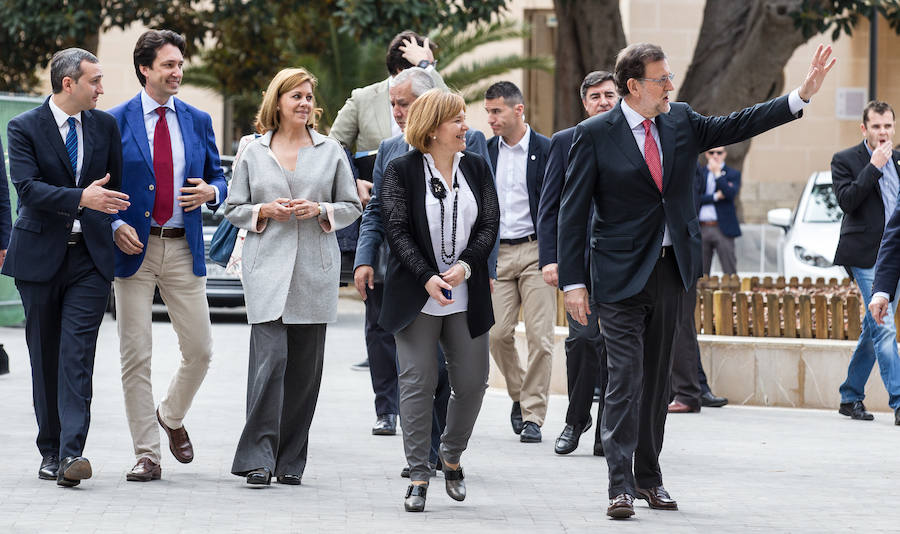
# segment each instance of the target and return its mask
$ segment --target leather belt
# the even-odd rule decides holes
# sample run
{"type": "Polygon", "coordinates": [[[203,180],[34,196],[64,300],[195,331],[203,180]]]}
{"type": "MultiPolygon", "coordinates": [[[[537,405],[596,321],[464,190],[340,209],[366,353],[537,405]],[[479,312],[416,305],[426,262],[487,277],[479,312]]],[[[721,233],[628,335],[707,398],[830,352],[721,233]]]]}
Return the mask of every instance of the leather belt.
{"type": "Polygon", "coordinates": [[[718,226],[718,225],[717,221],[700,221],[700,225],[703,226],[718,226]]]}
{"type": "Polygon", "coordinates": [[[536,234],[532,234],[527,236],[519,238],[511,239],[499,239],[500,244],[511,245],[516,245],[538,240],[536,234]]]}
{"type": "Polygon", "coordinates": [[[185,236],[185,232],[184,228],[172,228],[151,226],[150,231],[150,235],[158,236],[162,238],[181,238],[185,236]]]}
{"type": "Polygon", "coordinates": [[[82,243],[83,239],[83,234],[80,232],[76,232],[74,233],[70,233],[67,240],[67,246],[74,246],[82,243]]]}
{"type": "Polygon", "coordinates": [[[674,250],[673,246],[669,245],[671,246],[662,246],[660,254],[660,258],[664,258],[667,256],[673,256],[674,254],[674,250]]]}

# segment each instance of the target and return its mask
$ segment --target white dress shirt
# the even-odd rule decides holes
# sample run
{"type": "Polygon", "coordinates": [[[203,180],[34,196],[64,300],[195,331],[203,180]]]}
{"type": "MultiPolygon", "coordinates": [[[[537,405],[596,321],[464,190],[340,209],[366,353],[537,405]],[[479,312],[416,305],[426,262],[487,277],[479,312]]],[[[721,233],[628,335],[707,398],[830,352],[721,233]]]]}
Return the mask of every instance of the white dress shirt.
{"type": "MultiPolygon", "coordinates": [[[[464,154],[458,151],[454,156],[452,171],[458,185],[458,190],[446,186],[447,182],[434,165],[434,160],[430,154],[425,154],[423,160],[425,171],[425,209],[428,222],[433,252],[439,271],[443,272],[456,264],[460,254],[467,246],[471,231],[478,215],[478,206],[474,195],[459,167],[459,163],[464,154]],[[453,223],[453,202],[458,195],[455,255],[451,263],[445,262],[441,255],[442,227],[440,201],[432,193],[430,181],[432,175],[443,181],[447,190],[447,196],[443,199],[444,209],[443,231],[444,249],[449,255],[453,249],[452,233],[453,223]]],[[[441,306],[436,299],[430,297],[420,312],[434,316],[444,316],[467,310],[468,298],[467,281],[464,280],[460,285],[452,288],[452,304],[441,306]]]]}
{"type": "MultiPolygon", "coordinates": [[[[700,221],[717,221],[717,213],[714,203],[708,203],[701,206],[698,216],[700,221]]],[[[707,169],[707,178],[705,192],[704,190],[705,195],[713,195],[716,190],[716,179],[720,176],[707,169]]],[[[724,175],[724,170],[719,172],[724,175]]]]}
{"type": "Polygon", "coordinates": [[[495,173],[500,212],[499,239],[515,239],[525,237],[536,233],[530,210],[529,198],[527,186],[527,169],[530,134],[530,126],[526,124],[526,130],[521,140],[510,147],[501,136],[498,145],[497,168],[495,173]]]}
{"type": "MultiPolygon", "coordinates": [[[[71,116],[75,119],[75,125],[77,137],[77,162],[75,176],[75,182],[76,186],[80,184],[84,155],[84,141],[83,136],[82,113],[71,116]]],[[[69,132],[69,115],[56,105],[52,96],[49,100],[49,106],[62,138],[63,145],[65,146],[67,136],[69,132]]],[[[80,221],[76,218],[73,220],[72,233],[81,233],[81,228],[80,221]]],[[[93,180],[104,178],[103,176],[99,176],[92,179],[93,180]]]]}

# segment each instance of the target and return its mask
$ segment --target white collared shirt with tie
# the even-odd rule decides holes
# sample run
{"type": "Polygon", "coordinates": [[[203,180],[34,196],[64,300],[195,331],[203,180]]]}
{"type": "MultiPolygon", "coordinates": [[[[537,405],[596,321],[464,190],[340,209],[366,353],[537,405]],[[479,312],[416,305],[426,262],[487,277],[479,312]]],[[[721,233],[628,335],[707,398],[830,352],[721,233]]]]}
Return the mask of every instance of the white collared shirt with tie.
{"type": "MultiPolygon", "coordinates": [[[[71,117],[75,119],[75,125],[77,137],[77,162],[75,174],[75,185],[80,184],[84,157],[84,146],[82,116],[82,112],[70,116],[56,105],[52,97],[49,100],[49,106],[62,139],[64,146],[69,132],[69,126],[68,119],[71,117]]],[[[80,221],[76,218],[73,222],[71,233],[81,233],[81,228],[80,221]]],[[[99,179],[104,178],[101,176],[94,179],[99,179]]]]}

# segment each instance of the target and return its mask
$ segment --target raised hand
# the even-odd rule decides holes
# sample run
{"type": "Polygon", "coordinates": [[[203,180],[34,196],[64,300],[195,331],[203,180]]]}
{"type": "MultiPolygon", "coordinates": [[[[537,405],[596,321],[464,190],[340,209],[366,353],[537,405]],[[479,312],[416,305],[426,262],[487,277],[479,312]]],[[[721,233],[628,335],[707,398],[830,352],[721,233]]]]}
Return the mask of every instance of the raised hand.
{"type": "Polygon", "coordinates": [[[799,95],[804,101],[809,101],[821,88],[825,77],[836,63],[836,58],[829,59],[832,52],[832,47],[820,44],[817,48],[812,59],[809,71],[804,81],[798,89],[799,95]]]}
{"type": "Polygon", "coordinates": [[[88,186],[82,190],[81,200],[79,206],[91,209],[105,213],[113,214],[128,208],[131,204],[126,200],[129,198],[127,194],[102,187],[109,182],[110,176],[107,172],[104,178],[94,181],[88,186]]]}

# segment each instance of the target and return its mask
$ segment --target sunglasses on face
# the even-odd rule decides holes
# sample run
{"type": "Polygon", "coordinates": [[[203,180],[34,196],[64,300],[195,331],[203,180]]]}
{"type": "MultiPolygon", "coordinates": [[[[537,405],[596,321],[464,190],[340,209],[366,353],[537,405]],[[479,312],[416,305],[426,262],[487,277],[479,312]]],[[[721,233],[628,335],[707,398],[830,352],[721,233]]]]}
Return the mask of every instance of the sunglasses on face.
{"type": "Polygon", "coordinates": [[[708,156],[709,155],[721,155],[725,153],[725,151],[723,150],[711,150],[707,151],[708,156]]]}

